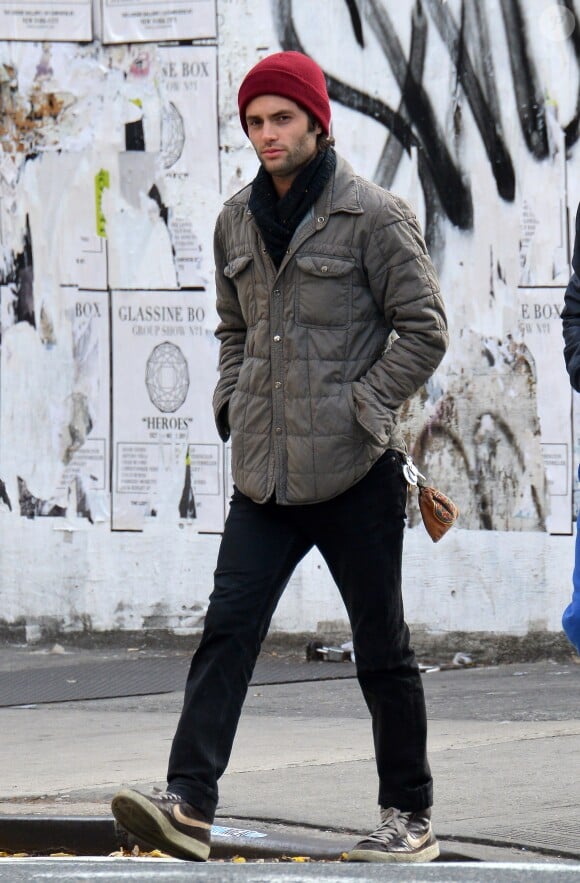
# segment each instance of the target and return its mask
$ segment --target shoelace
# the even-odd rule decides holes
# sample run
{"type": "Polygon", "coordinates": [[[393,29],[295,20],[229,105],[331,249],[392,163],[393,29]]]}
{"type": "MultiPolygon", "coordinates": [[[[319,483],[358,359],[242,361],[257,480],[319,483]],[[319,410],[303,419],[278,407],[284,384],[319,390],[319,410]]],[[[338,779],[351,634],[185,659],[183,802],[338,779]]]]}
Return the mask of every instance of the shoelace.
{"type": "Polygon", "coordinates": [[[156,799],[164,800],[170,802],[184,802],[183,798],[173,792],[167,791],[163,791],[157,788],[154,788],[153,791],[155,795],[156,799]]]}
{"type": "Polygon", "coordinates": [[[407,824],[412,814],[411,812],[402,812],[395,808],[389,808],[387,809],[381,809],[381,823],[377,829],[366,837],[366,840],[374,842],[383,843],[391,839],[396,836],[405,837],[407,833],[407,824]]]}

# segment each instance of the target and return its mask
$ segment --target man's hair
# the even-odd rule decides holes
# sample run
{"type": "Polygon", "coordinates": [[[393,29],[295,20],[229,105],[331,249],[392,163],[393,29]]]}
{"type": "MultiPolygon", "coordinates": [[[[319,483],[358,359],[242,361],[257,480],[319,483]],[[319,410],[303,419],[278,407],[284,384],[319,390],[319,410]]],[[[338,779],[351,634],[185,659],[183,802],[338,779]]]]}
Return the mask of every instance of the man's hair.
{"type": "MultiPolygon", "coordinates": [[[[335,139],[332,135],[327,135],[323,132],[320,132],[317,136],[316,144],[318,153],[323,153],[330,147],[334,147],[335,143],[335,139]]],[[[312,132],[316,127],[320,125],[313,115],[307,112],[309,122],[308,127],[308,131],[312,132]]]]}

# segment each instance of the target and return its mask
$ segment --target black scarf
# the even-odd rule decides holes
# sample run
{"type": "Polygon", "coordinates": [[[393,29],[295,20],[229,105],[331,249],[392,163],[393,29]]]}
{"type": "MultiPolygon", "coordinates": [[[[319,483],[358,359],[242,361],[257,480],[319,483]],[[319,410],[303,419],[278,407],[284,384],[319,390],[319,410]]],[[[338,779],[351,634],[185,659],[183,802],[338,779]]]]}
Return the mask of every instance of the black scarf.
{"type": "Polygon", "coordinates": [[[333,174],[336,164],[336,155],[334,149],[330,148],[324,152],[316,155],[314,159],[300,171],[287,193],[280,199],[277,194],[271,176],[261,166],[253,183],[248,205],[255,218],[267,249],[276,266],[279,267],[294,233],[304,216],[321,194],[333,174]]]}

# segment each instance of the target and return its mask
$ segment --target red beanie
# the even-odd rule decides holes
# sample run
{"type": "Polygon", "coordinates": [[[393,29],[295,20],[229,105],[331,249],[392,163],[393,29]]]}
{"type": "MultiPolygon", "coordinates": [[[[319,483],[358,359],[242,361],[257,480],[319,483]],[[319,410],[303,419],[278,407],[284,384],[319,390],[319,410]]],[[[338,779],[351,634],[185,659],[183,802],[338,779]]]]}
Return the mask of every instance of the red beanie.
{"type": "Polygon", "coordinates": [[[278,95],[289,99],[300,105],[315,118],[322,128],[325,135],[329,134],[331,111],[324,73],[314,61],[304,54],[294,51],[274,53],[260,61],[248,72],[241,85],[238,95],[238,102],[241,124],[247,135],[246,109],[249,103],[258,96],[269,94],[278,95]]]}

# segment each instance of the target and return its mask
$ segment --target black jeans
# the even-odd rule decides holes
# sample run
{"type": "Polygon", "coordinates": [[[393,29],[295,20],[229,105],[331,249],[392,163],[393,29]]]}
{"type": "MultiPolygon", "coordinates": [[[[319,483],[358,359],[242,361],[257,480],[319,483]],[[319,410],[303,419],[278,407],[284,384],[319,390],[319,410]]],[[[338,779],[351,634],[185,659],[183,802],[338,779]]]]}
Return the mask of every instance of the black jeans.
{"type": "Polygon", "coordinates": [[[271,502],[258,505],[236,490],[232,499],[219,552],[215,580],[201,642],[193,657],[187,681],[183,708],[169,758],[168,787],[213,819],[218,797],[217,782],[227,765],[247,689],[262,642],[267,633],[274,610],[297,564],[314,545],[320,550],[339,589],[347,610],[352,630],[358,680],[371,715],[379,784],[379,805],[415,811],[432,805],[432,781],[426,754],[426,713],[422,682],[405,623],[401,591],[401,568],[407,486],[402,473],[402,456],[389,449],[360,482],[333,500],[310,505],[281,506],[271,502]]]}

